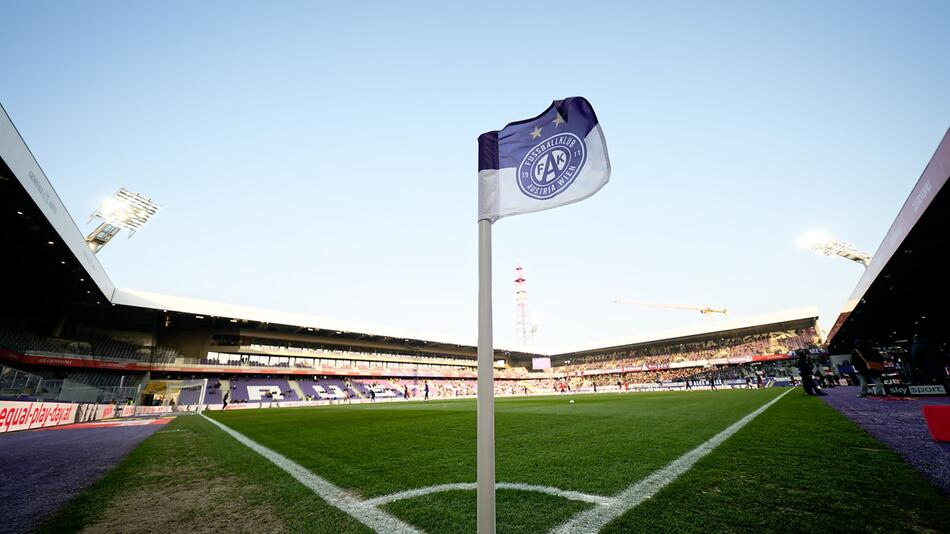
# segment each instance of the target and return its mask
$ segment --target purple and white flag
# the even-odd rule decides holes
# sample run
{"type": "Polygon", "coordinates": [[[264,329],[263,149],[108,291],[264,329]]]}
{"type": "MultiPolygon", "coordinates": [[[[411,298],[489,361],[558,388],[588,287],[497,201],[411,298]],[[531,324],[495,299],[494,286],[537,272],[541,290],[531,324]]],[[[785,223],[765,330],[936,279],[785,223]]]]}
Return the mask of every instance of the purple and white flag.
{"type": "Polygon", "coordinates": [[[499,131],[488,132],[479,136],[479,192],[478,219],[493,222],[502,217],[544,210],[583,200],[600,190],[609,180],[610,165],[604,137],[591,104],[584,97],[572,97],[553,102],[545,111],[536,117],[511,123],[499,131]]]}

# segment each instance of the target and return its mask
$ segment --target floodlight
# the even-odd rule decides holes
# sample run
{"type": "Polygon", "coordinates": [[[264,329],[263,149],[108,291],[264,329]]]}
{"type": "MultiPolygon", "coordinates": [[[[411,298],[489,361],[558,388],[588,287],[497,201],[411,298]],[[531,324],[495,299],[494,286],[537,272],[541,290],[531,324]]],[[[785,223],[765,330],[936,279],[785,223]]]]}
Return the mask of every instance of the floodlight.
{"type": "Polygon", "coordinates": [[[86,241],[91,250],[96,253],[123,229],[128,230],[129,237],[139,230],[156,214],[160,207],[150,199],[136,193],[131,192],[122,187],[110,197],[104,200],[100,206],[89,218],[89,222],[96,218],[102,223],[86,237],[86,241]]]}
{"type": "Polygon", "coordinates": [[[839,256],[863,265],[866,268],[872,259],[870,255],[855,248],[854,245],[836,239],[827,234],[817,231],[813,231],[805,234],[798,240],[798,245],[803,248],[807,249],[826,256],[839,256]]]}
{"type": "Polygon", "coordinates": [[[801,236],[797,243],[801,248],[810,249],[815,246],[819,246],[834,240],[826,233],[819,231],[811,231],[801,236]]]}

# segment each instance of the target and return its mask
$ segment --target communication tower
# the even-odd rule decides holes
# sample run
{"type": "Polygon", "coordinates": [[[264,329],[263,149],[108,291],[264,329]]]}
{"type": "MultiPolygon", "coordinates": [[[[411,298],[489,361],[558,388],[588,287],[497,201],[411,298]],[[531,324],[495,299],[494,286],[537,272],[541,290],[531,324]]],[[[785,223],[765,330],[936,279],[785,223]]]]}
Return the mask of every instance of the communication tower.
{"type": "Polygon", "coordinates": [[[523,345],[529,345],[533,344],[534,336],[536,330],[531,320],[530,310],[528,306],[527,281],[524,275],[524,269],[519,261],[515,268],[516,276],[515,281],[515,315],[516,337],[523,345]]]}

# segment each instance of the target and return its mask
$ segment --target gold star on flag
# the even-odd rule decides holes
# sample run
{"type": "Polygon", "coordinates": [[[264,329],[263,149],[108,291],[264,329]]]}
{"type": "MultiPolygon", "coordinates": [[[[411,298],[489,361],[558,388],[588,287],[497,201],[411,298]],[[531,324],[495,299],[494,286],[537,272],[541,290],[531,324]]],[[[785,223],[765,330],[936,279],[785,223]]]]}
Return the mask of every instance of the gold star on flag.
{"type": "Polygon", "coordinates": [[[553,122],[555,124],[555,128],[566,122],[561,116],[558,112],[553,122]]]}
{"type": "Polygon", "coordinates": [[[535,129],[531,132],[530,133],[532,139],[540,138],[541,134],[541,128],[539,127],[535,127],[535,129]]]}

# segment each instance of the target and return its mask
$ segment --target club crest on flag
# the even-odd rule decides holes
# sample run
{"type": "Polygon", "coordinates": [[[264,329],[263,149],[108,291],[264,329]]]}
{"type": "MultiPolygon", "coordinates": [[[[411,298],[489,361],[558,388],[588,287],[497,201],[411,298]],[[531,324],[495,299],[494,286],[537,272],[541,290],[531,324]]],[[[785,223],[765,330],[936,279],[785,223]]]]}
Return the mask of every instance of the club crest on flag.
{"type": "Polygon", "coordinates": [[[518,176],[518,186],[522,193],[534,199],[542,200],[555,197],[569,187],[582,169],[586,159],[586,147],[583,140],[570,132],[552,136],[535,145],[526,155],[519,167],[518,176]]]}
{"type": "Polygon", "coordinates": [[[478,137],[478,219],[493,222],[503,217],[540,211],[577,202],[594,194],[609,181],[610,165],[603,133],[591,104],[582,97],[571,97],[553,102],[546,109],[535,117],[510,123],[500,130],[487,132],[478,137]]]}

